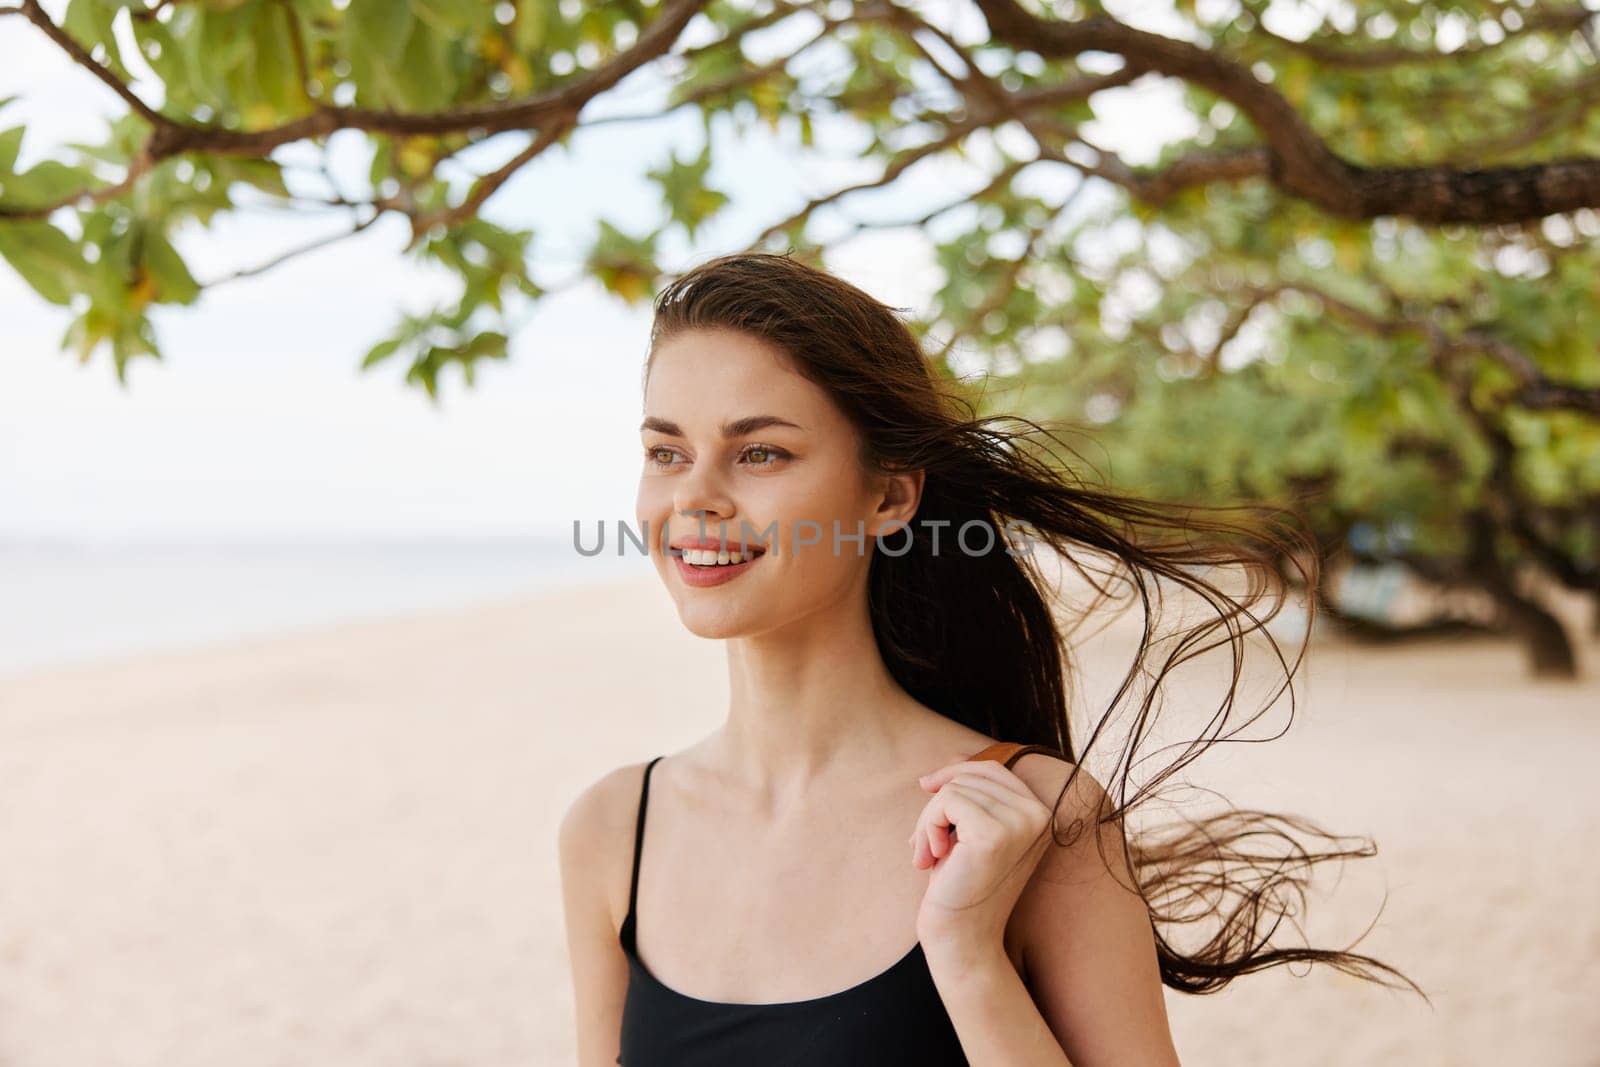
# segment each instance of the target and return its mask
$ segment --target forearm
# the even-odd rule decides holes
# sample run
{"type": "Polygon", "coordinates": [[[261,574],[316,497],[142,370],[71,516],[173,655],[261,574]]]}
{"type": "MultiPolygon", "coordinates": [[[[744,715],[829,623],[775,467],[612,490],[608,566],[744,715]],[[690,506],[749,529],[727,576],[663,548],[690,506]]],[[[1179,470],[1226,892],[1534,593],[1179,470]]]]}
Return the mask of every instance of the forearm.
{"type": "Polygon", "coordinates": [[[971,1067],[1072,1067],[1070,1062],[1000,943],[991,946],[952,948],[925,945],[925,953],[937,988],[971,1067]]]}

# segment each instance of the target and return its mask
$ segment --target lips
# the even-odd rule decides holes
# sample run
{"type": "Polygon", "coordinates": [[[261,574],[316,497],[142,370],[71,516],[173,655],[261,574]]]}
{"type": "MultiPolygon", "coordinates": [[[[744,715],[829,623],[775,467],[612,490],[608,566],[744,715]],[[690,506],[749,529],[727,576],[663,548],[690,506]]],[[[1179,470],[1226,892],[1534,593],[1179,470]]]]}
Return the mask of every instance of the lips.
{"type": "MultiPolygon", "coordinates": [[[[760,554],[755,554],[738,562],[716,562],[698,563],[692,562],[681,554],[673,551],[671,565],[687,586],[702,588],[721,585],[734,580],[748,571],[760,559],[760,554]]],[[[719,559],[709,550],[699,550],[691,548],[686,551],[690,557],[699,557],[709,562],[719,559]]],[[[721,559],[729,559],[726,554],[721,559]]]]}

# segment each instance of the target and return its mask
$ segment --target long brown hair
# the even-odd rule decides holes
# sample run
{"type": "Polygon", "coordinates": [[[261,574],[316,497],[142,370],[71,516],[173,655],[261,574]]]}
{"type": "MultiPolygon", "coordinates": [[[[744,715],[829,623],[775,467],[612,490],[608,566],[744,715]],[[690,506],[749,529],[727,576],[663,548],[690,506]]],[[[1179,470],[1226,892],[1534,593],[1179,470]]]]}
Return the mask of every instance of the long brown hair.
{"type": "Polygon", "coordinates": [[[681,330],[736,330],[774,345],[810,380],[826,389],[860,435],[864,470],[925,470],[923,494],[913,524],[944,519],[952,536],[971,520],[1025,531],[1085,578],[1099,594],[1084,614],[1114,595],[1098,577],[1119,577],[1137,591],[1146,620],[1134,664],[1079,752],[1071,735],[1068,685],[1071,650],[1051,608],[1050,581],[1034,554],[937,552],[918,536],[902,554],[873,551],[868,594],[875,637],[892,676],[919,702],[994,739],[1048,746],[1073,764],[1063,796],[1156,646],[1163,580],[1200,596],[1216,616],[1178,633],[1134,714],[1127,742],[1103,789],[1091,775],[1101,823],[1116,820],[1125,862],[1150,913],[1164,984],[1191,993],[1217,992],[1238,975],[1296,961],[1320,962],[1383,985],[1385,972],[1423,993],[1409,978],[1378,960],[1351,951],[1271,944],[1278,923],[1303,908],[1313,868],[1320,863],[1377,854],[1375,844],[1314,850],[1296,838],[1343,840],[1295,817],[1231,808],[1158,835],[1130,833],[1122,817],[1211,744],[1232,738],[1243,726],[1223,733],[1236,693],[1247,636],[1260,630],[1282,667],[1293,711],[1293,677],[1309,647],[1316,598],[1308,597],[1305,638],[1292,664],[1264,625],[1279,613],[1294,584],[1316,591],[1322,561],[1295,512],[1259,505],[1225,508],[1155,502],[1091,486],[1053,451],[1066,444],[1056,432],[1022,416],[979,416],[963,382],[939,371],[895,309],[795,256],[743,251],[709,260],[672,280],[656,297],[650,350],[681,330]],[[1233,646],[1234,680],[1206,731],[1129,796],[1139,744],[1151,736],[1160,681],[1174,667],[1224,643],[1233,646]],[[1198,948],[1180,949],[1166,935],[1210,919],[1216,931],[1198,948]],[[1231,593],[1203,577],[1213,567],[1237,568],[1248,580],[1244,591],[1231,593]],[[1112,569],[1093,571],[1096,556],[1112,569]]]}

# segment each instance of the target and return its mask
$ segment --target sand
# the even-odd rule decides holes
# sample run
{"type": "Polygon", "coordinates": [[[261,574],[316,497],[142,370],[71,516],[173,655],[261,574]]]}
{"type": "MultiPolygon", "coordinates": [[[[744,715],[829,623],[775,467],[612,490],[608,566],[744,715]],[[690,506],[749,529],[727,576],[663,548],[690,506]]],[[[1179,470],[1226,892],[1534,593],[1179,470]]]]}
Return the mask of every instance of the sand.
{"type": "MultiPolygon", "coordinates": [[[[685,745],[717,724],[725,699],[721,646],[687,635],[650,574],[580,591],[56,671],[0,683],[0,1066],[536,1065],[573,1062],[571,1010],[553,828],[572,795],[609,768],[685,745]]],[[[1303,814],[1334,831],[1376,839],[1380,855],[1350,864],[1330,895],[1313,897],[1309,931],[1319,945],[1347,946],[1384,910],[1359,948],[1403,969],[1430,993],[1434,1004],[1318,969],[1247,975],[1216,996],[1167,995],[1184,1064],[1600,1064],[1600,656],[1586,643],[1588,677],[1580,683],[1530,682],[1516,646],[1497,640],[1372,649],[1325,637],[1315,647],[1308,687],[1287,736],[1265,745],[1225,745],[1186,775],[1240,803],[1303,814]]],[[[1126,631],[1085,648],[1085,671],[1107,674],[1126,631]]],[[[1287,715],[1279,711],[1250,736],[1275,734],[1287,715]]]]}

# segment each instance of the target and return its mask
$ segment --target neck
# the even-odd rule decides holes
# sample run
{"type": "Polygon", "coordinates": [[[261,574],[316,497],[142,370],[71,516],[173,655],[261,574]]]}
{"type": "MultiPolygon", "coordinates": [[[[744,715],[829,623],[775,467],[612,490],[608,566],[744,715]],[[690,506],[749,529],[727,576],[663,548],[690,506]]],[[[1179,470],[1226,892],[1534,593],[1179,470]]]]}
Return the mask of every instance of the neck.
{"type": "Polygon", "coordinates": [[[759,803],[782,806],[816,788],[873,772],[907,748],[917,729],[933,713],[912,699],[891,676],[877,648],[863,589],[861,598],[797,620],[780,630],[728,641],[730,707],[727,720],[715,737],[714,750],[732,778],[748,787],[759,803]]]}

